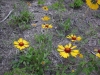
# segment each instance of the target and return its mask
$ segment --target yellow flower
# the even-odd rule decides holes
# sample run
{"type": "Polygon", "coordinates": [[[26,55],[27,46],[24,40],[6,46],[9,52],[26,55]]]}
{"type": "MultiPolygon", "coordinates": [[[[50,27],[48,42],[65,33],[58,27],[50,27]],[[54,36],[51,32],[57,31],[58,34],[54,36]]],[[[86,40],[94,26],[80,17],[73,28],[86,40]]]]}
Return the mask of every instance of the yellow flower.
{"type": "Polygon", "coordinates": [[[26,3],[28,4],[26,5],[31,6],[31,3],[29,2],[26,3]]]}
{"type": "Polygon", "coordinates": [[[94,50],[97,52],[96,55],[96,56],[100,58],[100,50],[94,50]]]}
{"type": "Polygon", "coordinates": [[[30,24],[34,27],[36,27],[36,24],[30,24]]]}
{"type": "Polygon", "coordinates": [[[58,45],[58,49],[57,49],[59,52],[61,57],[66,58],[68,58],[70,55],[71,53],[71,56],[75,57],[79,54],[79,50],[74,49],[78,46],[72,46],[72,44],[70,43],[64,46],[62,45],[58,45]]]}
{"type": "Polygon", "coordinates": [[[89,7],[90,8],[94,10],[97,10],[98,9],[100,4],[100,0],[86,0],[86,3],[89,7]]]}
{"type": "Polygon", "coordinates": [[[44,11],[48,11],[48,7],[47,6],[43,6],[42,8],[44,11]]]}
{"type": "Polygon", "coordinates": [[[81,58],[83,58],[83,54],[79,53],[78,56],[81,58]]]}
{"type": "Polygon", "coordinates": [[[50,17],[46,16],[42,17],[44,18],[40,18],[44,21],[46,21],[50,20],[50,17]]]}
{"type": "Polygon", "coordinates": [[[97,52],[99,50],[96,48],[93,50],[97,52]]]}
{"type": "Polygon", "coordinates": [[[18,41],[14,41],[14,46],[20,50],[22,50],[28,47],[29,47],[29,42],[28,42],[22,38],[19,38],[18,41]]]}
{"type": "Polygon", "coordinates": [[[42,28],[49,29],[47,28],[51,28],[54,27],[50,24],[42,24],[42,28]]]}
{"type": "Polygon", "coordinates": [[[80,41],[82,38],[79,36],[77,36],[72,34],[65,37],[72,40],[70,41],[80,41]]]}
{"type": "Polygon", "coordinates": [[[72,72],[75,72],[75,70],[72,70],[72,72]]]}
{"type": "Polygon", "coordinates": [[[45,61],[42,61],[41,64],[44,65],[45,65],[45,61]]]}

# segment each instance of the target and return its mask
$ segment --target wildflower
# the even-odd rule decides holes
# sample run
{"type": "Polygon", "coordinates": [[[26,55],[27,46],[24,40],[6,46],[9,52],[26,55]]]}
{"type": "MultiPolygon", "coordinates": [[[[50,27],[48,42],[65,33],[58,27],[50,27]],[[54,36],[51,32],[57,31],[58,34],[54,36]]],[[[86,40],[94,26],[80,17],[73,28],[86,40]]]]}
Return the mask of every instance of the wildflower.
{"type": "Polygon", "coordinates": [[[31,3],[29,2],[26,3],[28,4],[26,5],[31,6],[31,3]]]}
{"type": "Polygon", "coordinates": [[[100,48],[99,50],[97,49],[93,50],[97,52],[96,55],[96,56],[100,58],[100,48]]]}
{"type": "Polygon", "coordinates": [[[97,47],[96,49],[95,47],[94,51],[98,51],[97,47]]]}
{"type": "Polygon", "coordinates": [[[36,27],[36,24],[30,24],[34,27],[36,27]]]}
{"type": "Polygon", "coordinates": [[[46,21],[50,20],[50,17],[46,16],[42,17],[44,18],[40,18],[44,21],[46,21]]]}
{"type": "Polygon", "coordinates": [[[47,6],[43,6],[42,8],[44,11],[48,11],[48,7],[47,6]]]}
{"type": "Polygon", "coordinates": [[[81,58],[83,58],[83,54],[79,53],[78,56],[81,58]]]}
{"type": "Polygon", "coordinates": [[[86,3],[89,7],[90,8],[94,10],[97,10],[98,9],[100,4],[100,0],[86,0],[86,3]]]}
{"type": "Polygon", "coordinates": [[[42,28],[46,28],[46,29],[54,27],[50,24],[42,24],[42,28]]]}
{"type": "Polygon", "coordinates": [[[72,72],[75,72],[75,70],[72,70],[72,72]]]}
{"type": "Polygon", "coordinates": [[[41,64],[44,65],[45,65],[45,61],[42,61],[41,64]]]}
{"type": "Polygon", "coordinates": [[[28,42],[22,38],[18,38],[20,39],[18,41],[14,41],[14,46],[19,49],[21,50],[26,48],[29,47],[29,42],[28,42]]]}
{"type": "Polygon", "coordinates": [[[60,52],[60,56],[64,58],[68,58],[70,55],[68,54],[70,54],[74,57],[75,57],[79,54],[79,50],[74,49],[78,46],[72,46],[72,44],[70,43],[64,46],[60,45],[58,45],[58,49],[56,49],[60,52]]]}
{"type": "Polygon", "coordinates": [[[79,36],[77,36],[72,34],[65,37],[72,40],[70,41],[80,41],[82,38],[79,36]]]}

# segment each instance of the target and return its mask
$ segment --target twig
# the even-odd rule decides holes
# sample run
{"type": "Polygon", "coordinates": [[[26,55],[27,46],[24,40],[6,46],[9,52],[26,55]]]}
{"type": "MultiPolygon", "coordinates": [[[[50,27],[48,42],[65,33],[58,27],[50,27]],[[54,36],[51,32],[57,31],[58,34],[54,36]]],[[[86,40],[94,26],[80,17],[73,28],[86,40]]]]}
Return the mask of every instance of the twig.
{"type": "Polygon", "coordinates": [[[0,21],[0,23],[6,20],[12,12],[14,10],[12,9],[4,19],[0,21]]]}
{"type": "Polygon", "coordinates": [[[95,53],[91,51],[92,54],[95,55],[95,53]]]}

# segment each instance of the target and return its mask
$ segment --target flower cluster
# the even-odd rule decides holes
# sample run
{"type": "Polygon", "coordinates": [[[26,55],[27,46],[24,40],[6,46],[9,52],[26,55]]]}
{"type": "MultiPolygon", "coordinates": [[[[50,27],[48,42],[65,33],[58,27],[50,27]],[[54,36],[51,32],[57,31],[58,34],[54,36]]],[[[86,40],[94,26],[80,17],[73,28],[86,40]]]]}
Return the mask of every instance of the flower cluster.
{"type": "MultiPolygon", "coordinates": [[[[46,24],[42,24],[42,28],[47,29],[54,27],[51,25],[53,24],[44,23],[46,24]]],[[[46,15],[41,18],[42,20],[42,21],[46,22],[50,20],[50,17],[46,15]]],[[[42,8],[44,11],[48,11],[49,10],[47,6],[43,6],[42,8]]]]}
{"type": "MultiPolygon", "coordinates": [[[[77,48],[76,50],[77,46],[73,46],[70,42],[68,45],[67,43],[64,47],[63,45],[58,45],[58,47],[57,51],[59,52],[60,56],[64,58],[68,58],[70,55],[74,57],[78,57],[77,56],[81,58],[83,58],[83,56],[79,51],[77,48]]],[[[81,38],[82,37],[78,36],[72,34],[65,37],[69,39],[73,42],[82,40],[81,39],[81,38]]]]}
{"type": "MultiPolygon", "coordinates": [[[[29,47],[29,42],[28,42],[22,38],[19,38],[18,41],[14,41],[14,46],[20,50],[21,51],[28,47],[29,47]]],[[[43,27],[41,28],[48,29],[54,27],[50,24],[45,23],[45,24],[40,25],[43,27]]],[[[51,19],[50,18],[49,16],[45,16],[41,18],[43,21],[47,21],[51,19]]],[[[48,7],[47,6],[43,6],[42,8],[44,11],[48,11],[48,7]]],[[[31,6],[30,2],[27,2],[28,5],[31,6]]],[[[32,26],[36,26],[36,24],[32,24],[32,26]]]]}

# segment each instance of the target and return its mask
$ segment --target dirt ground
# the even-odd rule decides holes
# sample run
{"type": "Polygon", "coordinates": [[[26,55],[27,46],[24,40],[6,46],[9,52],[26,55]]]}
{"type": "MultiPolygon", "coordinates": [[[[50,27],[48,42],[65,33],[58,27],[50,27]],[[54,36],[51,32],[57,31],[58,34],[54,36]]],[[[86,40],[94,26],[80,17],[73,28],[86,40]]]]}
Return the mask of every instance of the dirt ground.
{"type": "MultiPolygon", "coordinates": [[[[33,40],[34,36],[34,34],[38,34],[43,33],[43,29],[41,29],[41,24],[44,22],[41,19],[42,16],[43,18],[43,15],[47,14],[53,19],[49,22],[52,22],[53,26],[53,29],[51,31],[53,35],[53,46],[56,48],[58,44],[63,44],[68,43],[68,40],[63,38],[61,39],[54,34],[58,34],[55,32],[57,27],[58,27],[59,17],[54,10],[49,10],[48,12],[44,12],[41,8],[41,7],[37,5],[37,0],[32,0],[34,1],[29,1],[31,2],[31,6],[28,6],[28,10],[34,14],[35,16],[34,15],[35,20],[32,20],[30,24],[34,23],[38,26],[30,28],[29,30],[21,31],[18,29],[13,29],[8,23],[10,15],[9,16],[6,20],[1,23],[0,24],[0,75],[2,75],[6,72],[10,70],[12,65],[11,64],[11,63],[14,59],[14,55],[16,55],[16,50],[13,45],[13,40],[18,39],[16,38],[22,37],[26,39],[30,42],[33,40]]],[[[89,9],[88,13],[86,13],[85,12],[88,8],[85,3],[81,8],[77,9],[74,9],[70,8],[68,4],[72,3],[71,2],[71,0],[65,0],[64,2],[66,9],[66,11],[62,13],[63,17],[63,20],[65,20],[69,18],[70,16],[71,22],[71,29],[65,34],[67,35],[75,29],[77,30],[73,33],[75,33],[82,36],[85,39],[83,39],[84,41],[87,37],[87,42],[82,48],[84,49],[82,50],[85,54],[86,49],[88,52],[93,51],[94,48],[100,48],[99,40],[100,38],[100,18],[95,17],[94,14],[98,14],[100,13],[100,9],[96,11],[91,10],[89,9]],[[90,28],[89,22],[92,26],[94,30],[95,29],[97,37],[93,36],[93,34],[88,32],[91,32],[89,28],[90,28]],[[84,15],[85,14],[85,17],[84,15]]],[[[0,21],[4,19],[7,14],[14,8],[14,4],[18,4],[19,9],[17,10],[19,11],[24,7],[20,7],[20,0],[0,0],[0,21]]],[[[63,59],[59,57],[59,55],[56,50],[52,50],[52,53],[50,59],[55,65],[59,62],[62,62],[63,60],[63,59]]],[[[45,6],[46,5],[50,5],[55,2],[54,1],[54,0],[46,0],[45,6]]],[[[16,11],[14,11],[10,14],[15,13],[16,13],[16,11]]],[[[34,42],[32,42],[32,45],[34,45],[34,42]]],[[[53,74],[49,74],[47,75],[51,75],[53,74]]],[[[26,2],[25,0],[24,2],[26,2]]]]}

